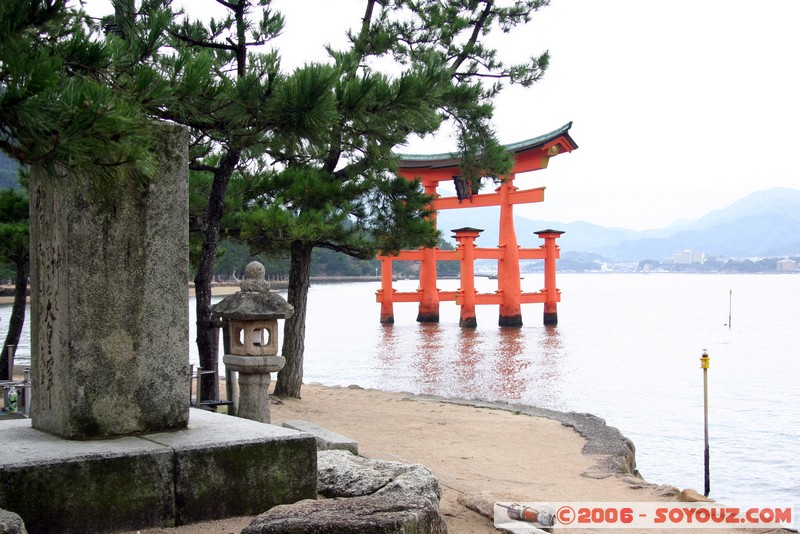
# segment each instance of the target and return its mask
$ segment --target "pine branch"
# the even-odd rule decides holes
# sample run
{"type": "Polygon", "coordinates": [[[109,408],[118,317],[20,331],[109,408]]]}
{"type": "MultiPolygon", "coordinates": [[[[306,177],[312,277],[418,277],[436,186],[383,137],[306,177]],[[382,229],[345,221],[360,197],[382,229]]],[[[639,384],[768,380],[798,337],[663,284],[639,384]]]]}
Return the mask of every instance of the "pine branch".
{"type": "Polygon", "coordinates": [[[374,259],[375,251],[372,247],[367,248],[357,247],[353,245],[336,243],[328,241],[320,241],[316,243],[316,247],[327,249],[336,252],[342,253],[355,258],[365,260],[374,259]]]}
{"type": "Polygon", "coordinates": [[[219,167],[206,164],[198,163],[189,163],[189,169],[195,171],[215,173],[219,171],[219,167]]]}
{"type": "Polygon", "coordinates": [[[468,57],[472,53],[479,36],[485,25],[487,20],[491,14],[494,0],[487,0],[486,6],[478,20],[474,24],[473,30],[471,35],[467,42],[464,45],[460,54],[459,54],[451,65],[451,71],[455,72],[468,57]]]}
{"type": "Polygon", "coordinates": [[[510,73],[506,71],[495,74],[490,73],[470,72],[454,72],[453,76],[460,79],[473,78],[473,77],[484,78],[488,78],[505,79],[509,77],[510,73]]]}
{"type": "Polygon", "coordinates": [[[229,2],[225,0],[216,0],[216,2],[231,10],[236,10],[238,6],[238,4],[236,4],[229,2]]]}
{"type": "Polygon", "coordinates": [[[362,24],[357,38],[354,44],[354,51],[358,57],[358,63],[362,60],[366,52],[366,43],[371,27],[373,14],[376,0],[368,0],[364,15],[362,18],[362,24]]]}
{"type": "Polygon", "coordinates": [[[174,30],[169,30],[170,35],[191,46],[196,46],[201,48],[221,50],[232,52],[236,52],[236,46],[223,44],[212,41],[207,41],[195,39],[174,30]]]}

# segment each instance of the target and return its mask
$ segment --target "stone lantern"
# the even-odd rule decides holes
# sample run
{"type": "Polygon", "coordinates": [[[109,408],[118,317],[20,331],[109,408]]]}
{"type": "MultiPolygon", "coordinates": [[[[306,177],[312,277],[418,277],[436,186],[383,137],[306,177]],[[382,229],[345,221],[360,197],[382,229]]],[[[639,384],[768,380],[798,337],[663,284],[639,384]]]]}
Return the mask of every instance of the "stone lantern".
{"type": "Polygon", "coordinates": [[[224,363],[228,371],[238,372],[239,395],[236,411],[236,416],[266,423],[270,422],[268,390],[271,378],[269,373],[280,371],[284,366],[286,358],[277,355],[279,342],[278,320],[293,316],[294,308],[279,295],[269,291],[269,285],[265,278],[265,267],[260,263],[254,261],[247,265],[240,291],[228,296],[212,307],[212,314],[223,323],[224,363]]]}

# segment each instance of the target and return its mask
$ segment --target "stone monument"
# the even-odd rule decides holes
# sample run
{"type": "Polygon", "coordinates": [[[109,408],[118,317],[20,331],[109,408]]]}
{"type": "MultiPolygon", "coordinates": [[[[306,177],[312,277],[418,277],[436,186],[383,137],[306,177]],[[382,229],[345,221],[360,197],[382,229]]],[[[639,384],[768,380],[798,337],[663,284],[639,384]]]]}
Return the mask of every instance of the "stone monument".
{"type": "Polygon", "coordinates": [[[188,258],[188,135],[185,128],[173,125],[161,125],[157,150],[159,167],[154,178],[144,186],[135,176],[118,184],[114,197],[101,207],[89,201],[85,176],[53,176],[40,167],[32,168],[30,186],[31,277],[32,427],[69,439],[87,439],[186,428],[189,416],[188,325],[187,288],[188,258]]]}
{"type": "Polygon", "coordinates": [[[32,419],[6,420],[0,427],[0,440],[13,450],[0,463],[0,508],[19,514],[30,532],[115,532],[181,525],[204,520],[256,514],[278,505],[316,497],[316,442],[313,436],[285,428],[189,408],[188,278],[188,132],[182,127],[163,124],[154,151],[159,161],[155,179],[144,185],[136,180],[116,184],[115,198],[99,206],[91,201],[85,176],[52,176],[40,168],[33,169],[31,181],[32,381],[32,419]]]}
{"type": "Polygon", "coordinates": [[[268,389],[271,379],[270,373],[280,371],[285,363],[285,357],[277,355],[279,338],[278,319],[284,319],[294,314],[294,308],[279,295],[269,291],[269,285],[265,278],[265,268],[260,262],[251,262],[246,267],[240,291],[227,297],[212,307],[213,316],[223,321],[224,356],[223,361],[227,369],[238,373],[239,393],[235,411],[237,416],[266,423],[270,422],[268,389]]]}

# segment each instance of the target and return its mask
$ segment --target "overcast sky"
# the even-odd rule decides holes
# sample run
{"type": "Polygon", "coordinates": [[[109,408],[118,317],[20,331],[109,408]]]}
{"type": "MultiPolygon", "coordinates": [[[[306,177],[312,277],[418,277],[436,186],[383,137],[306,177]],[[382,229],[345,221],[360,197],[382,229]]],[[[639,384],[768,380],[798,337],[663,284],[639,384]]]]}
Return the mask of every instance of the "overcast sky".
{"type": "MultiPolygon", "coordinates": [[[[775,187],[800,188],[800,173],[795,162],[800,136],[800,78],[796,72],[800,47],[800,1],[786,0],[551,0],[551,5],[539,11],[529,25],[497,41],[503,58],[511,61],[550,50],[552,63],[543,80],[528,89],[509,88],[497,98],[495,125],[502,142],[511,143],[544,134],[573,120],[571,134],[580,148],[552,159],[548,169],[518,176],[516,184],[522,188],[546,186],[545,203],[517,207],[517,213],[532,218],[568,222],[583,220],[602,225],[639,229],[663,227],[681,218],[695,219],[712,210],[722,208],[752,192],[775,187]]],[[[358,23],[364,0],[275,0],[274,6],[286,14],[286,30],[277,43],[287,69],[324,57],[321,45],[342,43],[345,29],[358,23]]],[[[453,140],[446,134],[411,144],[401,151],[412,153],[438,153],[454,149],[453,140]]],[[[214,0],[192,0],[186,3],[195,16],[217,12],[214,0]]],[[[108,0],[88,0],[95,13],[108,11],[108,0]]]]}

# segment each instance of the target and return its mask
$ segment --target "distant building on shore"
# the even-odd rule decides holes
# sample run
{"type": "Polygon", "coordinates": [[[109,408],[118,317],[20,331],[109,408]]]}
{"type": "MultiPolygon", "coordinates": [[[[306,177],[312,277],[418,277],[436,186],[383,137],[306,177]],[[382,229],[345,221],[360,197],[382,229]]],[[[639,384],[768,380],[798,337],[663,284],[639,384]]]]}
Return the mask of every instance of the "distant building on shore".
{"type": "Polygon", "coordinates": [[[781,259],[776,262],[776,270],[779,272],[793,272],[797,270],[797,262],[793,260],[789,259],[781,259]]]}
{"type": "Polygon", "coordinates": [[[689,249],[683,250],[685,251],[675,253],[673,256],[673,264],[681,264],[688,265],[698,263],[705,263],[705,254],[701,252],[700,253],[694,252],[689,249]]]}

